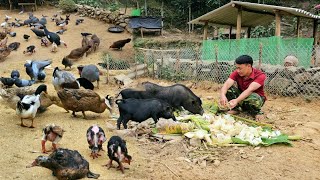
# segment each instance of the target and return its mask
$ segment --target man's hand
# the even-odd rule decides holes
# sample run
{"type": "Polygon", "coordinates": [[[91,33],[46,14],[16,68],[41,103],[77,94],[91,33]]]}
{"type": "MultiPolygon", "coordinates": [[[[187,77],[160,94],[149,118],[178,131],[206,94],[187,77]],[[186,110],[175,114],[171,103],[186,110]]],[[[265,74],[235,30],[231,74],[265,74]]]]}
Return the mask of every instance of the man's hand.
{"type": "Polygon", "coordinates": [[[237,99],[233,99],[229,101],[229,105],[230,107],[228,108],[232,109],[236,107],[238,103],[238,100],[237,99]]]}
{"type": "Polygon", "coordinates": [[[228,101],[227,97],[225,95],[221,95],[220,98],[220,105],[225,106],[227,105],[228,101]]]}

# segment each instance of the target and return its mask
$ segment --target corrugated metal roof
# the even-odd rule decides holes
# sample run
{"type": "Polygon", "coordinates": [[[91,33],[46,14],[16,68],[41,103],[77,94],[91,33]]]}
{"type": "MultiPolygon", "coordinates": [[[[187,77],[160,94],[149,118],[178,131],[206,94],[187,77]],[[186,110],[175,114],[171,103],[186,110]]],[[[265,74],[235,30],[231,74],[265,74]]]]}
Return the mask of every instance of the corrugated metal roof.
{"type": "Polygon", "coordinates": [[[320,19],[320,16],[312,14],[311,13],[301,9],[288,7],[270,5],[253,3],[236,1],[231,1],[231,2],[212,11],[193,20],[187,23],[192,24],[205,24],[206,21],[208,21],[209,25],[219,25],[236,26],[237,22],[237,15],[238,11],[237,6],[242,6],[242,27],[254,27],[260,25],[265,25],[270,23],[275,20],[275,11],[279,11],[285,15],[287,14],[293,16],[297,16],[307,18],[316,19],[320,19]]]}

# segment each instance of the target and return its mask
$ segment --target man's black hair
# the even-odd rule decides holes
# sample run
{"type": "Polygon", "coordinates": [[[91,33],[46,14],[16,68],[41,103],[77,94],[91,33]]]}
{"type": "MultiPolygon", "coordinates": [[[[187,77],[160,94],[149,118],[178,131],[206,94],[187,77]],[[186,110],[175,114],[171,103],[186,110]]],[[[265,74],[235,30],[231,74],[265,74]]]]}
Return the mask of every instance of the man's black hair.
{"type": "Polygon", "coordinates": [[[251,56],[247,55],[243,55],[239,56],[237,59],[236,57],[235,63],[238,64],[250,64],[252,67],[253,63],[253,60],[251,56]]]}

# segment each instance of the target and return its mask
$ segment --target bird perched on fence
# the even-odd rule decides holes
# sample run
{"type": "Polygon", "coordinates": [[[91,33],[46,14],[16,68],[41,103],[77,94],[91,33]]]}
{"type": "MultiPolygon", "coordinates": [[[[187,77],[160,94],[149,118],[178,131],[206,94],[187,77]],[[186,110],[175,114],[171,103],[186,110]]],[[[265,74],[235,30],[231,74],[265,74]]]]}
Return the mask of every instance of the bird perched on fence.
{"type": "Polygon", "coordinates": [[[42,133],[43,133],[41,142],[42,150],[43,153],[47,153],[45,146],[45,144],[47,140],[51,142],[52,142],[53,151],[57,149],[57,144],[61,139],[62,138],[65,131],[63,128],[57,125],[53,124],[48,124],[43,128],[42,133]]]}
{"type": "Polygon", "coordinates": [[[128,39],[120,40],[113,43],[109,48],[118,49],[118,50],[122,50],[122,49],[125,45],[125,44],[130,42],[131,40],[129,37],[128,39]]]}

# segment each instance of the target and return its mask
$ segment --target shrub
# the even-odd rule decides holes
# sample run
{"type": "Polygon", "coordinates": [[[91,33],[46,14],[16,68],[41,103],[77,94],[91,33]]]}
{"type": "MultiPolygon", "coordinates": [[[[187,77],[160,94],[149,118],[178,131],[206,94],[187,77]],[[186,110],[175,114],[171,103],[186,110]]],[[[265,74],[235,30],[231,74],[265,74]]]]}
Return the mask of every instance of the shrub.
{"type": "Polygon", "coordinates": [[[73,12],[75,11],[77,7],[74,1],[72,0],[59,0],[59,8],[63,10],[65,12],[73,12]]]}

